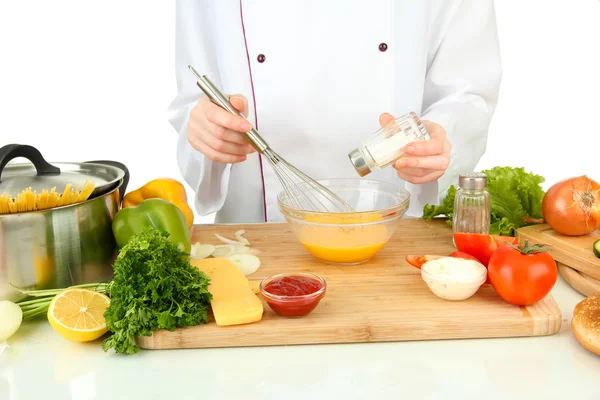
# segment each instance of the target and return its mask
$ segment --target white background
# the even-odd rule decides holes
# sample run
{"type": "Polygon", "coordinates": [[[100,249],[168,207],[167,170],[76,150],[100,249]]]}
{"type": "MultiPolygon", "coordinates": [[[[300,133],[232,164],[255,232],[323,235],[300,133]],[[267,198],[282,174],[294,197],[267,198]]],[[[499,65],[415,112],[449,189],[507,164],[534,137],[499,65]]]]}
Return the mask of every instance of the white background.
{"type": "MultiPolygon", "coordinates": [[[[1,0],[0,8],[0,144],[21,143],[35,145],[50,161],[84,161],[94,159],[111,159],[125,162],[131,172],[130,189],[134,189],[157,177],[167,176],[183,181],[176,164],[176,133],[167,120],[166,109],[176,92],[174,70],[174,1],[110,0],[95,2],[70,0],[42,1],[15,1],[1,0]]],[[[488,149],[478,168],[483,169],[498,165],[521,166],[547,178],[544,188],[562,178],[585,174],[600,182],[600,121],[600,2],[596,0],[504,0],[496,2],[504,75],[498,108],[490,128],[488,149]]],[[[213,217],[197,218],[196,223],[211,222],[213,217]]],[[[188,186],[189,203],[193,193],[188,186]]]]}

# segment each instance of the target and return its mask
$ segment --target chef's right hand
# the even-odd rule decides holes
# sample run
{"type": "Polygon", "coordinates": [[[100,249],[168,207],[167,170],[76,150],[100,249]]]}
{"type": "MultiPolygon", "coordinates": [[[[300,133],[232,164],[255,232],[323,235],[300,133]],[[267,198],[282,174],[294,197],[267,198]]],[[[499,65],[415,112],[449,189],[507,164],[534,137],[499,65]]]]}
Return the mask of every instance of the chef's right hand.
{"type": "MultiPolygon", "coordinates": [[[[253,127],[247,120],[237,115],[232,114],[213,103],[206,96],[202,96],[192,110],[188,124],[188,140],[193,148],[205,155],[209,159],[226,163],[238,163],[246,160],[247,155],[256,151],[242,133],[250,131],[253,127]]],[[[230,96],[230,103],[239,111],[246,116],[248,115],[248,106],[247,99],[242,95],[238,94],[230,96]]]]}

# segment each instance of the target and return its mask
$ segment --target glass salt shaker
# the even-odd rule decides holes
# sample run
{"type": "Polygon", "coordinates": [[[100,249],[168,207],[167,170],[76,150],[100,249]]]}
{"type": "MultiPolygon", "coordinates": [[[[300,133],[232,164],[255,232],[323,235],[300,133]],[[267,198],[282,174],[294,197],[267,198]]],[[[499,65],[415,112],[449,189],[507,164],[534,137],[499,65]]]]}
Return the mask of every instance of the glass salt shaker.
{"type": "Polygon", "coordinates": [[[468,233],[489,234],[491,214],[489,194],[486,189],[487,185],[487,176],[482,173],[476,172],[459,176],[459,188],[456,193],[455,197],[453,219],[453,232],[458,233],[468,233]]]}
{"type": "Polygon", "coordinates": [[[411,142],[426,140],[431,139],[420,119],[413,111],[408,114],[400,117],[389,123],[364,140],[360,147],[349,153],[349,158],[352,164],[360,176],[364,176],[376,169],[383,169],[391,165],[397,160],[404,156],[404,147],[411,142]]]}

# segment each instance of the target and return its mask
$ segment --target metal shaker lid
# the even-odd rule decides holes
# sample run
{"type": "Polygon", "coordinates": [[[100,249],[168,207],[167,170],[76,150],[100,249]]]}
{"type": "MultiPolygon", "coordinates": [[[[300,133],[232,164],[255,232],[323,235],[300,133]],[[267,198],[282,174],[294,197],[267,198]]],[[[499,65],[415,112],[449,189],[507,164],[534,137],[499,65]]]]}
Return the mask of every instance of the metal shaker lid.
{"type": "Polygon", "coordinates": [[[362,154],[359,149],[355,149],[348,154],[348,156],[352,164],[360,176],[362,177],[370,173],[372,171],[368,167],[364,158],[362,154]]]}
{"type": "Polygon", "coordinates": [[[118,186],[128,172],[122,168],[118,167],[119,163],[109,161],[48,163],[37,149],[29,145],[9,144],[0,148],[0,194],[16,196],[22,191],[29,188],[39,193],[45,190],[49,191],[55,186],[57,192],[62,192],[69,183],[75,188],[78,186],[82,187],[86,180],[94,182],[94,190],[90,196],[91,198],[109,191],[118,186]],[[31,163],[16,163],[8,164],[11,160],[20,157],[27,158],[31,163]]]}
{"type": "Polygon", "coordinates": [[[487,187],[487,177],[485,174],[478,172],[472,172],[472,173],[461,175],[459,177],[459,187],[463,189],[471,190],[484,189],[487,187]]]}

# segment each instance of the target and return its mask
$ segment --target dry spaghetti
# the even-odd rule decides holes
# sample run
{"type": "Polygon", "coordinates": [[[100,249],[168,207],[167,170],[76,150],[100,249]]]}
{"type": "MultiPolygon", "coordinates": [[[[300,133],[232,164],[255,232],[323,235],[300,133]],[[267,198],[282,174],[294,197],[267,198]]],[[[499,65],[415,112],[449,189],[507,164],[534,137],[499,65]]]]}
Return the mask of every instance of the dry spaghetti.
{"type": "Polygon", "coordinates": [[[68,205],[85,201],[89,198],[94,189],[94,183],[86,179],[81,190],[79,186],[73,188],[72,184],[68,183],[62,193],[57,192],[54,186],[50,191],[44,190],[39,194],[30,187],[24,190],[14,198],[9,194],[0,195],[0,214],[9,214],[42,210],[68,205]]]}

